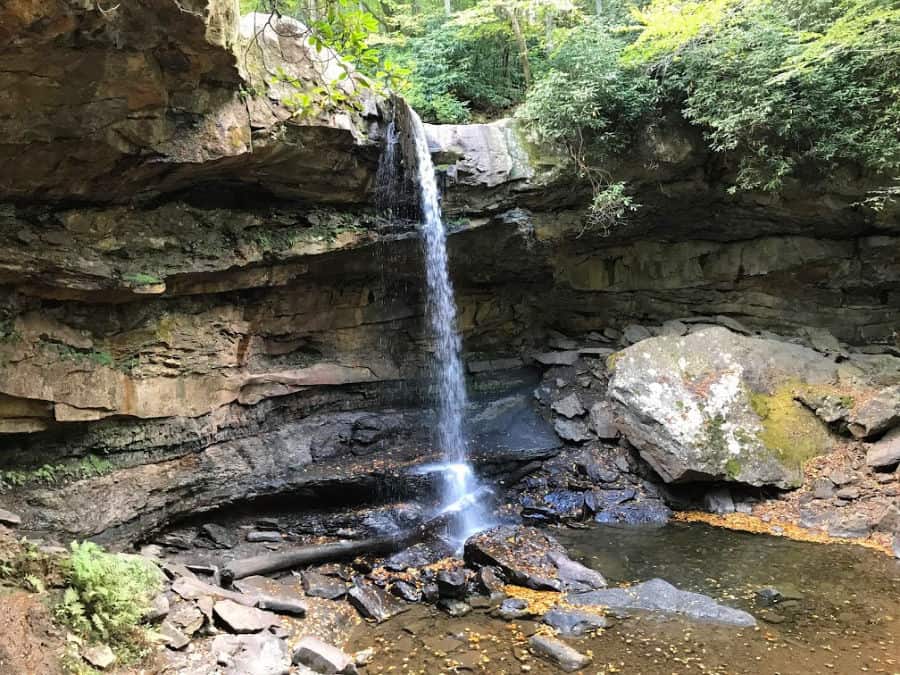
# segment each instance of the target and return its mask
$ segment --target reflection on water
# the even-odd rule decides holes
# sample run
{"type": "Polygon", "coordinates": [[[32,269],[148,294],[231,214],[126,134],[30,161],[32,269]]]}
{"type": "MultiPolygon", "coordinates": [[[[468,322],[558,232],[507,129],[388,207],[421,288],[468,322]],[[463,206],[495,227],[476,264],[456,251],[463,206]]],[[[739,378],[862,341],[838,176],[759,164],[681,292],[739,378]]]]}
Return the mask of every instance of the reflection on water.
{"type": "MultiPolygon", "coordinates": [[[[578,650],[593,653],[594,661],[585,673],[669,674],[674,673],[900,673],[900,561],[856,546],[807,544],[769,536],[727,531],[698,524],[674,524],[658,530],[595,528],[584,530],[561,530],[554,532],[574,557],[605,574],[612,585],[661,577],[682,588],[711,595],[722,602],[751,612],[760,619],[758,628],[739,630],[652,616],[636,616],[620,620],[601,634],[570,642],[578,650]],[[781,595],[774,604],[762,589],[775,588],[781,595]]],[[[358,631],[353,648],[375,645],[379,655],[367,672],[429,673],[448,672],[521,673],[556,673],[556,668],[527,654],[527,638],[539,625],[525,620],[512,624],[490,616],[487,608],[477,609],[464,618],[454,619],[423,605],[381,626],[358,631]]]]}

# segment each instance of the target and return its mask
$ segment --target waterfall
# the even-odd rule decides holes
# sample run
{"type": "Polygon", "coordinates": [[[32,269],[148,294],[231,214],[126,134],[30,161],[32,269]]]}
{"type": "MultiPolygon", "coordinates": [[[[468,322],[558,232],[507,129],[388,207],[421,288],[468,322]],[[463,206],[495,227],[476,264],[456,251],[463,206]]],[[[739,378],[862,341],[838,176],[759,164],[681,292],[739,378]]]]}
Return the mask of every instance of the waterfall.
{"type": "Polygon", "coordinates": [[[454,537],[460,541],[488,526],[482,503],[484,490],[480,488],[468,458],[464,432],[464,416],[467,400],[463,367],[460,356],[461,341],[457,328],[454,292],[449,273],[445,229],[440,210],[439,193],[424,126],[416,112],[409,108],[410,130],[415,149],[424,243],[428,294],[427,313],[434,344],[434,374],[437,402],[437,418],[436,440],[444,461],[439,467],[443,475],[443,509],[460,513],[454,537]]]}

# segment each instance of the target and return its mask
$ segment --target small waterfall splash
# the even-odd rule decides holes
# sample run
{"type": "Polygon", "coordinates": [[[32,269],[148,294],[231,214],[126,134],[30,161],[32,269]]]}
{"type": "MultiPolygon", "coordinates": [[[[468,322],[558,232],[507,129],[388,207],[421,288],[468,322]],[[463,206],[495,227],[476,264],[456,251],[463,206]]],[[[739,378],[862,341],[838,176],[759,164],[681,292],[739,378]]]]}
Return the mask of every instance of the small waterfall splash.
{"type": "Polygon", "coordinates": [[[437,390],[437,441],[445,461],[439,466],[443,476],[443,511],[460,513],[454,537],[461,542],[471,535],[490,526],[482,504],[484,490],[480,487],[467,456],[463,419],[467,401],[463,368],[460,357],[461,341],[457,329],[454,291],[449,274],[445,227],[442,219],[437,182],[423,123],[415,111],[409,108],[410,130],[415,150],[423,229],[428,293],[427,313],[435,344],[435,383],[437,390]]]}

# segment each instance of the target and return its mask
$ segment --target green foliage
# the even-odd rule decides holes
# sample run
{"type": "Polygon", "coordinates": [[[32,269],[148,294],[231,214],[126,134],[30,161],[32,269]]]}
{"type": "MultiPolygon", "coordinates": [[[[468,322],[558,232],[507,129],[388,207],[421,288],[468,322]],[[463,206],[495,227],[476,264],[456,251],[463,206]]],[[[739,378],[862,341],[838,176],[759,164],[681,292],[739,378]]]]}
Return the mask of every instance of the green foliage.
{"type": "Polygon", "coordinates": [[[70,481],[79,480],[106,475],[116,467],[110,460],[96,455],[88,455],[78,460],[69,463],[45,464],[37,468],[26,470],[12,470],[0,471],[0,493],[32,483],[39,483],[47,485],[55,485],[70,481]]]}
{"type": "Polygon", "coordinates": [[[138,622],[149,606],[153,596],[161,587],[160,573],[154,564],[145,558],[108,553],[92,542],[73,542],[71,546],[71,557],[68,583],[61,602],[57,607],[57,617],[85,636],[96,637],[114,642],[129,640],[133,635],[138,622]]]}
{"type": "Polygon", "coordinates": [[[626,43],[597,23],[576,28],[551,56],[546,74],[536,84],[517,114],[527,127],[542,140],[566,146],[581,169],[618,153],[630,144],[641,120],[653,110],[657,99],[657,84],[641,70],[621,67],[620,58],[626,43]]]}
{"type": "Polygon", "coordinates": [[[615,182],[600,188],[595,192],[587,217],[587,224],[589,228],[599,229],[604,235],[608,235],[617,224],[626,220],[630,214],[638,210],[640,205],[634,202],[633,197],[627,193],[627,185],[623,182],[615,182]]]}
{"type": "Polygon", "coordinates": [[[890,177],[900,170],[900,83],[900,6],[890,0],[843,0],[833,3],[814,0],[741,0],[683,3],[659,0],[640,16],[644,23],[643,31],[626,55],[628,63],[642,63],[656,72],[670,100],[682,102],[684,116],[703,130],[712,150],[737,159],[736,189],[778,190],[785,179],[804,163],[826,168],[839,163],[854,163],[873,173],[890,177]],[[665,11],[675,6],[700,8],[693,12],[665,11]]]}

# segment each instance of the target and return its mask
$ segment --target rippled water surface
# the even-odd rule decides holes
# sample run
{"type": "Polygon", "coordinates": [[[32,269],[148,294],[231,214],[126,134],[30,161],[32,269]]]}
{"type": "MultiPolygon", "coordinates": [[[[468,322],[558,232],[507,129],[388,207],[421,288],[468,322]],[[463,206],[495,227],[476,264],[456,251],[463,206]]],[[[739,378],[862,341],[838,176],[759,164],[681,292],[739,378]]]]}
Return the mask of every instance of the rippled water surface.
{"type": "MultiPolygon", "coordinates": [[[[660,577],[684,589],[705,593],[726,604],[749,611],[759,618],[758,628],[739,630],[655,616],[632,616],[591,637],[568,640],[574,648],[593,655],[593,664],[581,672],[638,674],[733,673],[805,674],[810,673],[900,673],[900,561],[857,546],[808,544],[767,536],[728,531],[697,524],[675,524],[656,530],[627,530],[596,527],[584,530],[559,530],[554,532],[575,558],[607,575],[611,585],[660,577]],[[756,597],[760,588],[776,587],[786,599],[769,607],[756,597]]],[[[530,621],[507,622],[490,616],[488,607],[476,608],[467,616],[454,619],[430,607],[418,606],[381,626],[360,628],[354,639],[354,649],[374,645],[378,654],[367,672],[420,673],[482,672],[487,673],[556,673],[560,670],[528,654],[526,637],[540,626],[530,621]]]]}

